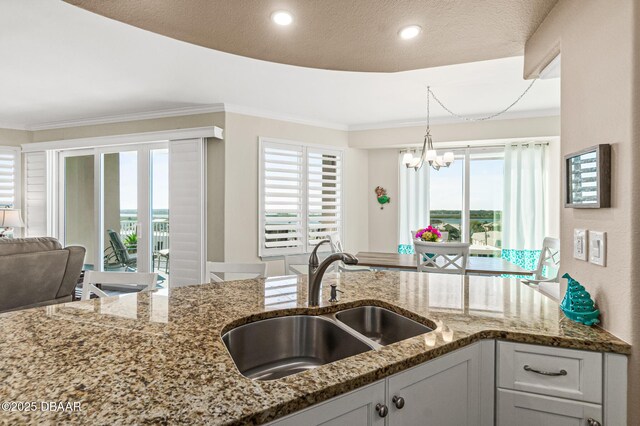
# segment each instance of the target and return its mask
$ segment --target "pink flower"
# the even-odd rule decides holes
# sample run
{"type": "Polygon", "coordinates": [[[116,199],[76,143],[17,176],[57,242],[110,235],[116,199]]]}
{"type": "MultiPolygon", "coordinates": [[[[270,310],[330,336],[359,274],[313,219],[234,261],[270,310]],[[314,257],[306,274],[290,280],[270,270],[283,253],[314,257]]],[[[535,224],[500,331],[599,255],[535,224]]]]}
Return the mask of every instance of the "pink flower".
{"type": "Polygon", "coordinates": [[[427,241],[435,242],[439,240],[442,236],[441,232],[435,227],[430,225],[424,229],[420,229],[415,233],[415,238],[420,240],[427,241]]]}

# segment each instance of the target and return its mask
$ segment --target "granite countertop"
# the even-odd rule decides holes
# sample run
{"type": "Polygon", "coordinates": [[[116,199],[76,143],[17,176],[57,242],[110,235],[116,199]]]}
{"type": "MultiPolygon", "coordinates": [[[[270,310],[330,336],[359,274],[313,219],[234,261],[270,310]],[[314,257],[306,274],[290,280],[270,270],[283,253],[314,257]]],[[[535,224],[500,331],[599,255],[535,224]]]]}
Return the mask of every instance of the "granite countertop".
{"type": "Polygon", "coordinates": [[[605,352],[630,353],[630,345],[599,328],[585,326],[569,321],[560,311],[557,303],[515,280],[493,277],[446,275],[405,272],[359,272],[325,276],[321,308],[307,308],[306,277],[281,277],[202,285],[65,304],[8,313],[0,315],[0,401],[80,403],[80,412],[58,411],[0,412],[0,424],[30,423],[115,424],[186,423],[209,424],[257,424],[269,421],[375,381],[484,338],[488,338],[605,352]],[[268,317],[306,313],[321,314],[367,304],[382,306],[406,315],[420,322],[438,326],[435,331],[278,380],[261,382],[247,379],[238,372],[221,339],[221,334],[234,326],[268,317]],[[328,302],[329,284],[335,280],[344,292],[336,305],[328,302]]]}

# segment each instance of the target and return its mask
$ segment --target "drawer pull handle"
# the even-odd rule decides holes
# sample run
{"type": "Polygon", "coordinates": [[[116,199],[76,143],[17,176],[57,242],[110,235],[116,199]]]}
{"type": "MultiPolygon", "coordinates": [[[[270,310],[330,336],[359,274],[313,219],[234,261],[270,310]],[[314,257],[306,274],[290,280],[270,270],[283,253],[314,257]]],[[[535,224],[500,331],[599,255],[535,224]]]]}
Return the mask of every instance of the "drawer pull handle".
{"type": "Polygon", "coordinates": [[[587,425],[590,426],[601,426],[601,423],[598,421],[592,418],[588,418],[590,419],[587,419],[587,425]]]}
{"type": "Polygon", "coordinates": [[[558,372],[551,372],[539,370],[532,368],[528,365],[524,365],[524,370],[542,375],[549,376],[563,376],[567,375],[567,371],[563,369],[558,372]]]}

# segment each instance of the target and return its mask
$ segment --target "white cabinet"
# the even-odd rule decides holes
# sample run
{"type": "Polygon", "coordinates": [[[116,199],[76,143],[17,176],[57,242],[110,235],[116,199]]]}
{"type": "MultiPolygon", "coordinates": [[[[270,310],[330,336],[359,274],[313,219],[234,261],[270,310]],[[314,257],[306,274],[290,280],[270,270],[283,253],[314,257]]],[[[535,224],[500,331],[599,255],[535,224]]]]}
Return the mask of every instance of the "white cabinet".
{"type": "Polygon", "coordinates": [[[522,392],[503,389],[499,389],[497,397],[497,426],[537,426],[541,425],[552,426],[577,426],[598,425],[602,424],[602,409],[601,405],[522,392]]]}
{"type": "Polygon", "coordinates": [[[494,341],[478,342],[392,376],[384,380],[316,405],[274,422],[276,426],[321,425],[343,426],[370,425],[404,426],[425,425],[443,426],[486,425],[493,425],[494,389],[494,341]]]}
{"type": "Polygon", "coordinates": [[[389,426],[417,425],[464,426],[488,425],[493,424],[493,398],[483,399],[487,409],[484,418],[481,414],[482,394],[493,395],[493,340],[474,344],[388,378],[389,418],[389,426]],[[481,375],[483,365],[491,371],[488,376],[481,375]],[[481,377],[491,377],[489,383],[482,383],[481,377]]]}
{"type": "Polygon", "coordinates": [[[445,426],[514,426],[614,426],[626,424],[626,395],[627,359],[625,355],[592,352],[534,345],[487,340],[475,343],[391,376],[385,379],[292,414],[272,424],[280,426],[316,425],[349,426],[407,426],[422,425],[445,426]]]}
{"type": "Polygon", "coordinates": [[[293,426],[312,425],[335,426],[384,426],[385,418],[379,416],[375,408],[378,403],[384,405],[386,380],[382,380],[375,383],[329,400],[288,416],[271,424],[275,426],[293,426]]]}

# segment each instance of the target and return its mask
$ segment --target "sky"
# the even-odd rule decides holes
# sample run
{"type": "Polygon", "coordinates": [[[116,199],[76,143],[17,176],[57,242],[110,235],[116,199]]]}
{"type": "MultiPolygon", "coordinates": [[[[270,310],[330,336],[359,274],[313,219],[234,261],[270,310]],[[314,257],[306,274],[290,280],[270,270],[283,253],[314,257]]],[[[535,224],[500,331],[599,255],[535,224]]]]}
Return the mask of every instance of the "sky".
{"type": "MultiPolygon", "coordinates": [[[[137,179],[137,152],[134,151],[120,152],[120,206],[121,210],[137,210],[137,189],[138,184],[137,179]]],[[[152,209],[168,209],[168,150],[152,150],[152,209]]]]}
{"type": "MultiPolygon", "coordinates": [[[[472,159],[470,167],[470,210],[502,210],[503,200],[503,159],[476,160],[472,159]]],[[[464,160],[457,159],[449,168],[442,168],[438,171],[430,170],[431,185],[430,202],[430,210],[461,210],[463,201],[463,176],[464,160]]]]}

